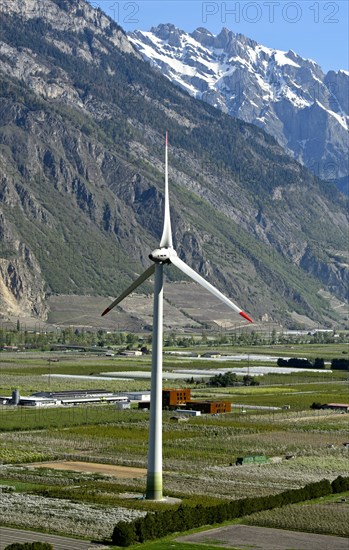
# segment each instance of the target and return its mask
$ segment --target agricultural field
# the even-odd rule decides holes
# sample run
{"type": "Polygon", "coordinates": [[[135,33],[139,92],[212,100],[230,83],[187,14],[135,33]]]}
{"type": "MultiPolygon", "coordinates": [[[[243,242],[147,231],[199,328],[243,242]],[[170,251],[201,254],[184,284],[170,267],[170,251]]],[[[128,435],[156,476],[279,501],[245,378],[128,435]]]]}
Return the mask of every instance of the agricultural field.
{"type": "MultiPolygon", "coordinates": [[[[328,410],[311,410],[312,402],[348,402],[348,387],[345,372],[321,373],[300,373],[264,376],[260,386],[248,387],[208,388],[203,382],[191,384],[193,399],[229,399],[235,408],[227,415],[193,417],[181,422],[173,422],[170,410],[163,413],[164,486],[166,495],[178,498],[187,505],[208,504],[251,496],[273,494],[325,478],[331,480],[340,475],[349,476],[348,449],[342,444],[348,441],[348,415],[328,410]],[[236,457],[251,454],[265,454],[269,460],[268,464],[235,466],[236,457]]],[[[147,464],[149,413],[133,407],[129,410],[120,411],[110,404],[41,409],[0,407],[0,483],[3,495],[1,514],[5,525],[24,527],[32,525],[43,531],[89,537],[93,530],[95,539],[109,538],[116,522],[170,505],[145,501],[142,497],[145,490],[145,477],[138,474],[147,464]],[[129,475],[112,474],[108,471],[75,471],[72,462],[78,462],[131,467],[129,475]],[[64,470],[49,464],[49,461],[64,462],[64,470]],[[96,518],[95,524],[90,518],[94,513],[96,518]]],[[[19,354],[0,354],[1,395],[8,395],[16,387],[23,396],[36,391],[103,388],[118,392],[149,389],[149,380],[97,380],[53,377],[51,373],[90,376],[105,372],[150,370],[150,358],[121,358],[74,354],[27,353],[19,354]],[[47,360],[53,357],[60,359],[52,364],[47,360]]],[[[165,357],[165,369],[174,371],[178,368],[217,369],[216,361],[194,361],[165,357]]],[[[343,508],[320,503],[314,517],[321,517],[323,505],[333,516],[333,524],[339,524],[343,508]]],[[[256,517],[256,524],[275,526],[280,519],[275,511],[256,517]]],[[[310,348],[310,357],[326,356],[327,351],[310,348]]],[[[276,356],[291,355],[289,349],[277,349],[276,356]]],[[[165,386],[189,386],[184,382],[170,381],[165,386]]],[[[336,345],[337,357],[346,348],[336,345]]],[[[324,522],[324,531],[315,525],[315,532],[328,532],[324,522]]],[[[327,357],[333,357],[334,350],[331,345],[327,357]]],[[[307,357],[306,346],[298,356],[307,357]]]]}
{"type": "Polygon", "coordinates": [[[349,493],[345,493],[340,496],[336,495],[319,499],[310,503],[304,503],[296,505],[289,505],[280,509],[275,509],[271,511],[266,511],[253,514],[242,522],[248,525],[256,525],[266,527],[271,527],[281,529],[289,529],[297,531],[302,531],[329,534],[345,537],[349,537],[349,526],[348,522],[349,512],[349,493]]]}

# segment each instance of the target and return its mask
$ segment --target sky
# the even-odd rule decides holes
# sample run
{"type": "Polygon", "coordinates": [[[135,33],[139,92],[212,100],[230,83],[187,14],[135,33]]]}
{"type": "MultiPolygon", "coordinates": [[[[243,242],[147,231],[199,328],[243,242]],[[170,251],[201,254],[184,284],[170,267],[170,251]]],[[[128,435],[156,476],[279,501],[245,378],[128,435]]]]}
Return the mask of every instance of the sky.
{"type": "Polygon", "coordinates": [[[88,0],[94,6],[99,7],[126,31],[138,29],[146,31],[161,23],[172,23],[186,32],[191,32],[201,25],[217,35],[223,27],[245,35],[263,45],[285,51],[292,50],[305,58],[309,58],[317,62],[324,71],[344,69],[348,71],[349,43],[349,2],[345,0],[330,1],[326,0],[237,0],[225,1],[179,0],[130,0],[126,1],[106,0],[88,0]]]}

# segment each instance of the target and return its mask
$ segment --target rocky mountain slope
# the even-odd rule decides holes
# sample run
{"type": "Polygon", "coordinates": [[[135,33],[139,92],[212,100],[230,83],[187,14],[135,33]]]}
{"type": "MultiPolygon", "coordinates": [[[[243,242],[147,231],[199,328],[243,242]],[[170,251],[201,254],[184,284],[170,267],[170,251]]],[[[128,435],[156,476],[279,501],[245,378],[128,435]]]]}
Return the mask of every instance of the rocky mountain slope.
{"type": "MultiPolygon", "coordinates": [[[[44,12],[40,0],[2,0],[0,55],[0,233],[1,237],[0,288],[5,311],[29,313],[44,317],[47,295],[70,294],[115,296],[149,262],[148,254],[158,243],[162,229],[164,132],[168,129],[170,137],[170,178],[174,243],[182,258],[227,293],[258,320],[279,320],[292,325],[293,313],[327,324],[335,322],[337,313],[323,297],[325,291],[342,300],[346,295],[348,262],[346,243],[348,220],[345,198],[290,158],[272,137],[254,126],[232,118],[207,104],[193,99],[144,62],[120,27],[83,0],[46,0],[44,12]]],[[[180,276],[170,268],[167,275],[174,281],[180,276]]]]}
{"type": "Polygon", "coordinates": [[[195,97],[201,99],[233,116],[254,124],[266,130],[296,159],[321,178],[337,181],[342,191],[348,192],[346,178],[349,174],[348,157],[349,101],[349,72],[343,71],[323,73],[321,67],[313,61],[303,58],[292,51],[284,52],[266,47],[240,34],[236,34],[224,27],[216,37],[204,28],[198,28],[190,35],[170,24],[162,24],[148,32],[137,31],[129,35],[131,40],[145,59],[170,79],[195,97]]]}

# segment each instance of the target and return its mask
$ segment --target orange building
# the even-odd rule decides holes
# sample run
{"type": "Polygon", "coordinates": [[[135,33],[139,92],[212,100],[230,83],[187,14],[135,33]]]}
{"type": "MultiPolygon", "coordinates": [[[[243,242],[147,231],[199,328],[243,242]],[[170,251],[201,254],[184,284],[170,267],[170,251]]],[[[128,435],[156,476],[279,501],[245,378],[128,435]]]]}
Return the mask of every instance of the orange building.
{"type": "Polygon", "coordinates": [[[191,388],[187,389],[163,389],[162,394],[162,398],[163,408],[170,408],[186,404],[191,398],[191,388]]]}
{"type": "Polygon", "coordinates": [[[207,401],[191,401],[186,403],[186,409],[199,411],[203,414],[218,414],[231,412],[231,403],[222,401],[223,402],[207,401]]]}

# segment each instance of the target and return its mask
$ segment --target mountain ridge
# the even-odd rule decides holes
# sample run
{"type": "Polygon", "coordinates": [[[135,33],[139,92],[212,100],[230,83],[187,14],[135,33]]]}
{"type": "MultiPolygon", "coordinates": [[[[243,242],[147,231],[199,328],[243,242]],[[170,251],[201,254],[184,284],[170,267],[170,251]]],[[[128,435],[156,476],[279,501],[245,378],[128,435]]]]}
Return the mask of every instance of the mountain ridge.
{"type": "MultiPolygon", "coordinates": [[[[304,164],[314,173],[322,178],[336,182],[348,176],[349,82],[349,71],[329,71],[325,75],[320,66],[312,60],[304,59],[292,50],[285,52],[260,45],[254,40],[225,28],[216,36],[202,26],[188,34],[171,24],[161,24],[148,31],[135,31],[128,34],[131,41],[143,57],[173,82],[195,97],[205,101],[231,115],[261,127],[276,138],[278,142],[297,160],[304,164]]],[[[343,184],[339,189],[348,191],[343,184]]]]}
{"type": "MultiPolygon", "coordinates": [[[[16,298],[17,288],[9,286],[9,279],[3,271],[2,280],[21,310],[45,317],[47,313],[38,307],[48,295],[63,294],[115,295],[145,266],[149,265],[148,254],[157,244],[162,231],[164,130],[170,132],[170,164],[171,214],[175,245],[182,258],[258,318],[281,320],[286,324],[292,323],[292,311],[327,324],[336,322],[336,313],[321,296],[322,287],[341,298],[346,296],[347,263],[345,237],[348,221],[344,197],[289,158],[272,137],[253,125],[230,117],[207,104],[194,100],[148,66],[127,42],[125,33],[103,15],[85,16],[92,8],[83,0],[46,0],[54,6],[48,19],[31,9],[39,0],[26,0],[18,4],[22,12],[11,11],[3,16],[0,49],[0,108],[3,115],[0,130],[0,232],[3,249],[2,260],[9,275],[19,261],[24,272],[41,281],[40,293],[31,293],[29,284],[23,283],[23,299],[16,298]],[[72,30],[68,15],[82,20],[72,30]],[[67,28],[61,27],[68,16],[67,28]]],[[[176,281],[176,275],[169,268],[167,276],[176,281]]]]}

